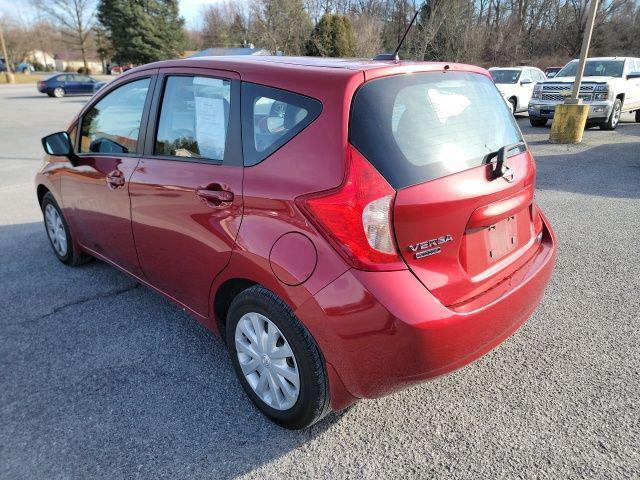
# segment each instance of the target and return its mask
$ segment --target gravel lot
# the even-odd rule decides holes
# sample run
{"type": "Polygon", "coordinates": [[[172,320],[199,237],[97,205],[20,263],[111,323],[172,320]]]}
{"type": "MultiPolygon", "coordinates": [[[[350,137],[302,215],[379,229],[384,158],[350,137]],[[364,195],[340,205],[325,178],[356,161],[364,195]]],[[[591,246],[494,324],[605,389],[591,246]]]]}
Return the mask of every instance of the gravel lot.
{"type": "Polygon", "coordinates": [[[559,235],[559,262],[545,299],[530,321],[502,346],[479,361],[451,375],[375,401],[365,401],[305,432],[289,432],[271,424],[250,405],[235,379],[223,343],[172,304],[99,261],[73,270],[59,263],[50,250],[35,197],[32,177],[40,164],[40,136],[64,128],[87,97],[53,99],[36,94],[34,86],[0,86],[0,478],[7,479],[106,478],[301,478],[305,477],[406,478],[640,478],[640,260],[640,127],[628,114],[616,132],[587,131],[581,146],[548,145],[548,129],[532,129],[525,117],[518,118],[538,161],[538,199],[559,235]]]}

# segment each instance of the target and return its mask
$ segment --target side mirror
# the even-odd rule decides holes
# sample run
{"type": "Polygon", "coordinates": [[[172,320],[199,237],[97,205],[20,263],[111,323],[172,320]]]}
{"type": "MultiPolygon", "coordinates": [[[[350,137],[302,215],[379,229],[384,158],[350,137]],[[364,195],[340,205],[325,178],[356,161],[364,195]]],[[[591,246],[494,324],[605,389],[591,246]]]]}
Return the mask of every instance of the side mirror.
{"type": "Polygon", "coordinates": [[[550,72],[547,76],[547,78],[552,78],[556,76],[557,72],[550,72]]]}
{"type": "Polygon", "coordinates": [[[65,156],[73,163],[78,158],[74,152],[70,137],[66,131],[62,131],[43,137],[41,141],[45,152],[49,155],[60,156],[65,156]]]}
{"type": "Polygon", "coordinates": [[[533,83],[532,80],[525,79],[520,82],[521,85],[529,84],[533,83]]]}
{"type": "Polygon", "coordinates": [[[637,72],[632,72],[628,74],[626,78],[629,79],[633,79],[640,78],[640,71],[635,71],[637,72]]]}

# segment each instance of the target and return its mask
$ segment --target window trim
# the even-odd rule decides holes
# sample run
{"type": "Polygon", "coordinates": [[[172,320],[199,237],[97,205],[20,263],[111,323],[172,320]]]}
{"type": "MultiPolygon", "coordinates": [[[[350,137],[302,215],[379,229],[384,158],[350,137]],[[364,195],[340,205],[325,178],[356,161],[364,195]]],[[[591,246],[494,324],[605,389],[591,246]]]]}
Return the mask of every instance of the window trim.
{"type": "Polygon", "coordinates": [[[242,81],[242,147],[245,167],[252,167],[263,162],[295,138],[318,119],[323,110],[323,103],[318,99],[296,92],[268,85],[242,81]],[[262,152],[258,152],[255,147],[253,108],[255,99],[258,95],[250,92],[250,88],[264,89],[266,97],[270,92],[274,93],[269,98],[300,106],[309,112],[309,117],[292,128],[293,135],[283,136],[262,152]],[[296,102],[285,100],[292,97],[298,99],[303,99],[303,105],[300,101],[296,102]]]}
{"type": "Polygon", "coordinates": [[[78,128],[77,144],[74,149],[77,156],[81,158],[90,157],[139,157],[142,155],[146,132],[150,106],[154,95],[155,86],[157,81],[157,75],[153,72],[143,72],[143,74],[112,85],[108,90],[100,91],[101,95],[85,107],[81,113],[77,122],[78,128]],[[149,79],[149,85],[140,123],[140,131],[135,152],[119,153],[120,154],[96,152],[80,152],[82,137],[82,129],[86,115],[103,99],[111,93],[124,86],[143,79],[149,79]]]}
{"type": "Polygon", "coordinates": [[[168,161],[174,161],[224,166],[243,166],[240,121],[240,78],[233,72],[206,69],[190,68],[179,71],[168,67],[165,71],[161,70],[156,81],[156,87],[150,108],[143,152],[145,158],[168,161]],[[154,154],[155,145],[164,95],[168,78],[177,76],[213,78],[230,82],[230,108],[224,157],[222,161],[213,159],[160,155],[154,154]]]}

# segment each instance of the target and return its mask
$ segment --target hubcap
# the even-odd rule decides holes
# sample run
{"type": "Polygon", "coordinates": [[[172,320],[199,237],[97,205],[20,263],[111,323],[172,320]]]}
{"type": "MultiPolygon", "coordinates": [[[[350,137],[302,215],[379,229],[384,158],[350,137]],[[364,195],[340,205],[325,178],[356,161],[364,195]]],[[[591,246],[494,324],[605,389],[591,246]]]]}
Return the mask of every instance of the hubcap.
{"type": "Polygon", "coordinates": [[[63,95],[63,90],[61,88],[58,88],[54,89],[54,95],[57,97],[62,97],[63,95]]]}
{"type": "Polygon", "coordinates": [[[251,311],[241,317],[235,329],[235,345],[239,363],[246,380],[260,399],[272,408],[279,410],[288,410],[294,405],[299,395],[300,387],[300,378],[297,363],[292,350],[286,338],[277,326],[265,316],[251,311]]]}
{"type": "Polygon", "coordinates": [[[614,126],[617,125],[618,122],[621,115],[621,109],[619,108],[614,108],[613,115],[613,119],[612,123],[614,126]]]}
{"type": "Polygon", "coordinates": [[[62,257],[66,255],[67,251],[67,239],[65,227],[57,210],[52,204],[48,204],[45,209],[45,222],[49,238],[56,252],[62,257]]]}

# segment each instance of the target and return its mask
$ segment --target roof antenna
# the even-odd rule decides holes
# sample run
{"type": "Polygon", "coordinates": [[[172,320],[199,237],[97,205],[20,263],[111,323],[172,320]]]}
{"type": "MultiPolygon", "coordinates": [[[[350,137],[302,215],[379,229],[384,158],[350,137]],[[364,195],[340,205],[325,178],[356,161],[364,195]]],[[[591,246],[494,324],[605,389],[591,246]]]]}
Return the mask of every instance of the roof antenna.
{"type": "Polygon", "coordinates": [[[405,40],[417,17],[420,10],[420,8],[417,8],[413,17],[405,32],[395,50],[393,53],[385,53],[376,55],[372,60],[389,60],[398,61],[400,60],[399,56],[399,52],[405,40]]]}

